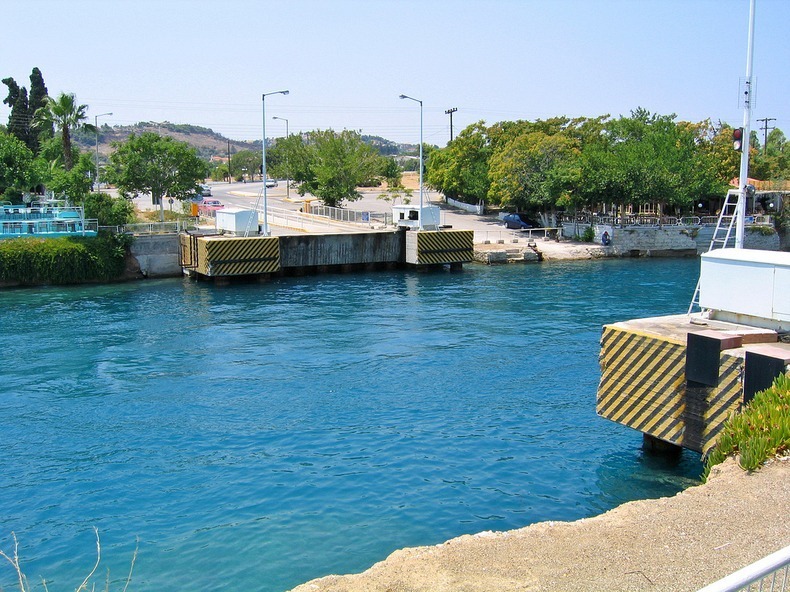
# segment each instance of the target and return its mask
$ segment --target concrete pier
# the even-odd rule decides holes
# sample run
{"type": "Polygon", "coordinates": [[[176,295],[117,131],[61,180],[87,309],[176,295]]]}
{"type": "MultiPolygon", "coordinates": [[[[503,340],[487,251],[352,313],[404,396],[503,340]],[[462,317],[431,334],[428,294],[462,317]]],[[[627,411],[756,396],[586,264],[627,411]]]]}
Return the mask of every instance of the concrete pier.
{"type": "Polygon", "coordinates": [[[744,404],[744,375],[750,371],[746,366],[747,354],[768,354],[773,359],[790,358],[790,344],[777,342],[778,334],[773,330],[712,320],[696,319],[693,324],[688,314],[633,320],[603,326],[600,357],[601,377],[598,389],[596,410],[598,415],[639,431],[652,438],[674,445],[705,453],[712,447],[726,420],[744,404]]]}

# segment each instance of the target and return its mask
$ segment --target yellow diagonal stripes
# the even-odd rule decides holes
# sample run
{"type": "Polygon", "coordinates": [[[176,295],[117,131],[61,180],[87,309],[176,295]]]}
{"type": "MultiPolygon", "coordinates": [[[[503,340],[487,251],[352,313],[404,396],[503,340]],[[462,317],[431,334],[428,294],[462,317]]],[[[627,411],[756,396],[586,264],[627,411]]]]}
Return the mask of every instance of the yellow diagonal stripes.
{"type": "Polygon", "coordinates": [[[442,231],[419,231],[417,238],[417,260],[419,264],[437,264],[470,262],[474,259],[474,231],[459,230],[453,231],[444,230],[442,231]]]}
{"type": "Polygon", "coordinates": [[[601,372],[596,408],[599,415],[660,439],[700,451],[708,450],[724,422],[740,404],[742,390],[741,377],[742,359],[726,353],[722,355],[719,384],[712,388],[687,388],[685,380],[685,346],[674,339],[658,337],[608,324],[602,332],[600,360],[601,372]]]}
{"type": "Polygon", "coordinates": [[[206,237],[198,240],[198,271],[205,275],[214,277],[225,276],[250,275],[275,272],[280,269],[280,261],[279,240],[275,237],[206,237]]]}

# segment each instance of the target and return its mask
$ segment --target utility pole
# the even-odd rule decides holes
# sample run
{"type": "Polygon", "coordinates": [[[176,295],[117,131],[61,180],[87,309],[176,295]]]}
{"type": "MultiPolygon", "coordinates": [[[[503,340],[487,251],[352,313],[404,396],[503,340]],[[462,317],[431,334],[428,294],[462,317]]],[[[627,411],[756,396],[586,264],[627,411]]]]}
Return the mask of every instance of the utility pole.
{"type": "Polygon", "coordinates": [[[227,143],[228,165],[228,179],[230,183],[232,183],[233,177],[232,178],[231,163],[230,142],[228,138],[227,143]]]}
{"type": "Polygon", "coordinates": [[[449,114],[450,118],[450,141],[454,140],[453,139],[453,113],[457,111],[459,109],[455,108],[451,108],[447,110],[444,113],[449,114]]]}
{"type": "Polygon", "coordinates": [[[761,128],[764,132],[764,137],[763,154],[767,153],[766,152],[767,146],[767,139],[768,131],[775,129],[775,126],[769,126],[768,123],[770,121],[775,121],[777,118],[769,118],[765,118],[757,119],[758,122],[763,122],[764,124],[762,128],[761,128]]]}

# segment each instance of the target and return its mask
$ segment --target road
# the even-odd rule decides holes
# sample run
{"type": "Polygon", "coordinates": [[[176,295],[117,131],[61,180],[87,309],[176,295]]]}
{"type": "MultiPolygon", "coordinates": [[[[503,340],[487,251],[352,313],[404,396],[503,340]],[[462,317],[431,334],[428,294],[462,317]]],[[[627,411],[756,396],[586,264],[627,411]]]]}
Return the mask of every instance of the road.
{"type": "MultiPolygon", "coordinates": [[[[528,236],[528,231],[508,230],[496,216],[472,214],[446,205],[440,193],[426,190],[423,194],[423,204],[441,206],[440,222],[443,226],[455,229],[471,230],[475,231],[475,242],[490,241],[494,243],[501,240],[508,242],[515,238],[528,236]]],[[[214,182],[209,184],[212,190],[211,198],[219,200],[226,206],[253,209],[257,204],[259,208],[263,208],[262,182],[239,183],[214,182]]],[[[290,234],[294,232],[284,229],[278,229],[276,222],[271,221],[271,212],[287,210],[295,213],[304,207],[304,199],[311,199],[310,195],[302,197],[291,187],[289,200],[284,180],[280,181],[277,187],[267,189],[267,207],[270,213],[270,229],[274,235],[290,234]]],[[[361,190],[362,196],[360,200],[344,204],[344,210],[382,214],[391,212],[391,203],[379,198],[383,190],[376,188],[361,190]]],[[[159,209],[151,204],[150,196],[141,196],[135,199],[136,206],[142,210],[159,209]]],[[[346,230],[342,228],[330,229],[325,224],[314,230],[320,232],[336,232],[346,230]]],[[[412,196],[411,205],[419,206],[419,192],[415,190],[412,196]]],[[[535,236],[543,236],[540,230],[535,236]]],[[[313,231],[307,228],[302,230],[313,231]]]]}

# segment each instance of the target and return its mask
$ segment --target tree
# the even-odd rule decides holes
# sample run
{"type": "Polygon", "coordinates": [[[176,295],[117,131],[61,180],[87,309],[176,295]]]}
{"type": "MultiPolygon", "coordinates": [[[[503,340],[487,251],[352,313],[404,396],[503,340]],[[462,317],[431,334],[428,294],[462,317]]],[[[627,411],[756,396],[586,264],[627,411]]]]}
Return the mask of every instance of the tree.
{"type": "Polygon", "coordinates": [[[62,151],[64,166],[67,171],[71,169],[74,163],[74,156],[72,150],[71,134],[73,130],[81,128],[95,132],[94,126],[84,123],[87,119],[86,111],[87,105],[78,105],[74,94],[61,93],[56,100],[48,96],[45,105],[37,110],[34,115],[34,126],[38,129],[45,129],[49,126],[54,126],[61,133],[62,151]]]}
{"type": "Polygon", "coordinates": [[[467,127],[459,133],[457,137],[443,149],[433,151],[427,160],[426,184],[443,193],[448,197],[470,203],[478,203],[488,197],[490,184],[489,173],[489,159],[492,151],[489,142],[488,130],[482,120],[467,127]]]}
{"type": "Polygon", "coordinates": [[[380,175],[382,168],[382,158],[374,148],[363,142],[359,133],[347,130],[338,133],[331,130],[310,132],[307,142],[300,147],[294,144],[294,159],[289,152],[288,159],[290,168],[292,161],[295,166],[292,172],[292,178],[299,184],[298,191],[300,195],[311,194],[322,199],[325,204],[331,207],[340,207],[344,201],[354,201],[362,197],[356,187],[366,184],[380,175]]]}
{"type": "Polygon", "coordinates": [[[232,155],[231,160],[231,167],[235,175],[237,180],[242,180],[244,174],[248,174],[251,181],[256,174],[260,175],[260,171],[262,164],[262,155],[261,151],[246,150],[242,150],[232,155]]]}
{"type": "Polygon", "coordinates": [[[73,202],[82,202],[89,193],[93,184],[94,162],[88,153],[78,154],[76,163],[69,171],[57,165],[57,161],[51,161],[49,168],[44,174],[42,180],[48,189],[55,193],[65,195],[73,202]]]}
{"type": "Polygon", "coordinates": [[[583,150],[581,182],[580,187],[589,205],[597,203],[631,204],[638,205],[652,203],[658,204],[660,210],[667,204],[679,210],[688,208],[693,201],[721,193],[723,185],[717,177],[716,165],[706,144],[710,133],[705,124],[674,123],[675,115],[659,116],[640,108],[632,112],[630,117],[621,117],[607,123],[605,131],[606,143],[592,144],[583,150]]]}
{"type": "Polygon", "coordinates": [[[490,165],[490,177],[492,181],[489,193],[491,201],[521,209],[536,208],[544,214],[544,223],[554,224],[553,218],[560,198],[569,203],[571,193],[577,185],[580,174],[579,151],[574,140],[559,132],[550,135],[542,131],[534,131],[517,136],[491,157],[490,165]]]}
{"type": "Polygon", "coordinates": [[[29,96],[26,87],[19,87],[13,78],[6,78],[2,82],[8,86],[9,92],[7,97],[4,101],[11,109],[9,120],[8,131],[25,143],[34,155],[38,155],[39,143],[39,135],[42,131],[47,137],[51,137],[53,133],[51,125],[48,129],[38,130],[33,127],[33,117],[36,111],[46,105],[47,90],[40,70],[36,67],[32,71],[30,77],[30,91],[29,96]]]}
{"type": "Polygon", "coordinates": [[[123,198],[115,198],[105,193],[90,193],[85,199],[83,203],[86,218],[97,219],[100,226],[121,226],[128,223],[131,220],[134,213],[134,206],[132,202],[123,198]]]}
{"type": "Polygon", "coordinates": [[[28,94],[26,88],[22,87],[20,88],[13,78],[9,77],[1,80],[8,88],[8,96],[2,101],[10,107],[10,111],[7,129],[9,133],[24,143],[29,147],[30,118],[28,94]]]}
{"type": "Polygon", "coordinates": [[[116,151],[111,155],[106,177],[117,186],[122,197],[127,197],[136,193],[150,193],[154,204],[160,204],[160,220],[164,222],[164,204],[162,198],[166,196],[178,199],[185,199],[195,194],[199,189],[199,185],[208,174],[208,164],[199,158],[195,149],[170,137],[164,137],[152,132],[145,132],[138,136],[133,133],[124,143],[115,143],[116,151]]]}
{"type": "MultiPolygon", "coordinates": [[[[30,76],[30,89],[28,105],[28,127],[32,124],[32,115],[41,108],[45,107],[48,99],[48,90],[44,83],[43,76],[39,68],[34,67],[30,76]]],[[[52,125],[42,125],[39,129],[31,128],[29,131],[29,138],[28,145],[34,154],[38,154],[41,137],[48,138],[53,137],[54,133],[52,125]]]]}
{"type": "Polygon", "coordinates": [[[21,194],[23,190],[28,190],[31,184],[31,165],[33,161],[33,154],[21,140],[9,134],[0,133],[0,194],[4,194],[9,189],[13,189],[15,194],[21,194]]]}

